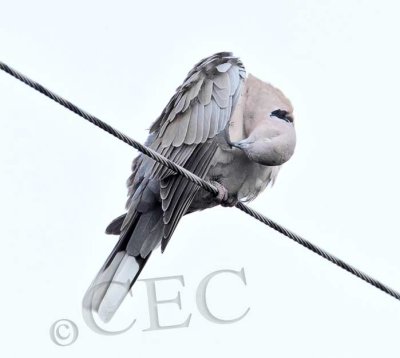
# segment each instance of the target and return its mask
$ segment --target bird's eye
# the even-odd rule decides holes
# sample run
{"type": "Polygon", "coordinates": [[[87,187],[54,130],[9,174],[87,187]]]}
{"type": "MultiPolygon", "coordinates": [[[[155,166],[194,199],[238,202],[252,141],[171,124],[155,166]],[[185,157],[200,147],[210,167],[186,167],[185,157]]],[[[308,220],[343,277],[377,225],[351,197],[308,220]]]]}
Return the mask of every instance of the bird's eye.
{"type": "Polygon", "coordinates": [[[283,120],[284,120],[289,123],[293,123],[293,117],[290,116],[288,111],[279,109],[278,109],[271,112],[270,116],[274,116],[283,120]]]}

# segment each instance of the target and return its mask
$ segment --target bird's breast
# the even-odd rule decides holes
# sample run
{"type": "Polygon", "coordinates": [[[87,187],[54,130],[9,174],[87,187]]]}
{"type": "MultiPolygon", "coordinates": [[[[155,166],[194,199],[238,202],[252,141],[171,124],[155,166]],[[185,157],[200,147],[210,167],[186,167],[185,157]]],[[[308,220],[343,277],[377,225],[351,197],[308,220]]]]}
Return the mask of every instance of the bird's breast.
{"type": "MultiPolygon", "coordinates": [[[[218,181],[227,189],[230,196],[234,196],[240,200],[252,200],[261,192],[266,188],[268,184],[274,181],[279,171],[280,166],[271,167],[261,165],[252,161],[239,149],[226,149],[218,148],[211,163],[210,169],[205,179],[209,181],[218,181]]],[[[200,190],[192,203],[190,211],[197,211],[217,205],[212,195],[204,190],[200,190]]]]}
{"type": "Polygon", "coordinates": [[[239,200],[252,200],[261,192],[265,189],[270,182],[274,180],[277,175],[279,170],[279,166],[274,167],[261,165],[250,160],[241,150],[237,149],[229,150],[218,148],[213,160],[212,164],[207,177],[208,180],[216,180],[226,187],[229,193],[238,197],[239,200]]]}

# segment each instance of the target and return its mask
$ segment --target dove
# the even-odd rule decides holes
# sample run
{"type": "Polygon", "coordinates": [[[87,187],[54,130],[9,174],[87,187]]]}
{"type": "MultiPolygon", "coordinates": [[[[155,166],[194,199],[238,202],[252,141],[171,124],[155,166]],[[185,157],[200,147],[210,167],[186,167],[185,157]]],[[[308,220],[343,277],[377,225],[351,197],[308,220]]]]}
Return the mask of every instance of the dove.
{"type": "Polygon", "coordinates": [[[142,154],[137,155],[132,164],[132,172],[127,182],[128,189],[127,212],[113,220],[106,229],[107,234],[119,235],[119,240],[85,294],[82,308],[96,313],[105,322],[109,322],[137,279],[153,251],[160,245],[163,253],[182,216],[219,205],[233,206],[239,201],[247,202],[257,197],[269,184],[273,185],[282,164],[289,160],[294,152],[296,141],[294,125],[293,108],[290,102],[280,90],[250,74],[248,76],[240,59],[229,52],[220,52],[202,60],[194,66],[158,118],[152,124],[145,144],[154,150],[217,187],[219,195],[215,196],[142,154]]]}

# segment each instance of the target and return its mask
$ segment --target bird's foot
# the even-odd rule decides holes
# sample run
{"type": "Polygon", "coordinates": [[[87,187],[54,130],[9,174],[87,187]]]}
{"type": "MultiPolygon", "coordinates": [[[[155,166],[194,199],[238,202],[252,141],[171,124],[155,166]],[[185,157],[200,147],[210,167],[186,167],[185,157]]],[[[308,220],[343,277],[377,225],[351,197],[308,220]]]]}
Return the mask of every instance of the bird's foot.
{"type": "Polygon", "coordinates": [[[214,186],[218,189],[218,193],[216,197],[215,198],[216,200],[221,206],[226,207],[232,207],[236,205],[238,201],[236,197],[229,195],[228,190],[220,183],[216,181],[211,181],[210,184],[214,186]]]}
{"type": "Polygon", "coordinates": [[[218,193],[216,197],[215,197],[218,202],[221,203],[227,200],[228,198],[228,191],[222,184],[217,181],[211,181],[210,184],[216,187],[218,191],[218,193]]]}

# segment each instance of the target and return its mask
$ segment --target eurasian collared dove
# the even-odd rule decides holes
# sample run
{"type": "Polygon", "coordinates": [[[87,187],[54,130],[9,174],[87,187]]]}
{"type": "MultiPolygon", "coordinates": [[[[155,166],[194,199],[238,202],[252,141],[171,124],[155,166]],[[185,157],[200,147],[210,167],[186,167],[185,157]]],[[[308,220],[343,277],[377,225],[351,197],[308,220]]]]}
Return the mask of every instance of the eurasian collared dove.
{"type": "Polygon", "coordinates": [[[238,200],[245,201],[252,200],[271,183],[275,180],[281,164],[285,163],[293,154],[296,141],[291,104],[281,91],[251,75],[247,77],[241,61],[228,52],[222,52],[203,59],[190,71],[184,82],[177,90],[157,120],[152,124],[146,144],[166,157],[215,185],[221,193],[216,197],[143,155],[138,155],[133,162],[131,175],[128,180],[127,212],[114,220],[106,229],[106,233],[120,235],[118,242],[85,295],[83,302],[84,309],[95,311],[104,322],[108,322],[116,311],[142,270],[153,250],[160,244],[163,252],[182,216],[188,213],[220,205],[233,206],[238,200]]]}

